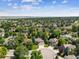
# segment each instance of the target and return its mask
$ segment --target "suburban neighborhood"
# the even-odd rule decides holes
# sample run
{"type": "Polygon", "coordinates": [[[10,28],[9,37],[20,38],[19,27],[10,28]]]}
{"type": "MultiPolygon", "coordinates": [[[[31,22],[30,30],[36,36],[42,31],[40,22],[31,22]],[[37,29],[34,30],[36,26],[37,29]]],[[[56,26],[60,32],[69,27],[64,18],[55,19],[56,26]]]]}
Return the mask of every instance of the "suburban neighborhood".
{"type": "Polygon", "coordinates": [[[79,59],[79,17],[36,17],[34,18],[12,18],[14,19],[7,18],[9,19],[3,18],[5,19],[0,19],[0,59],[79,59]]]}

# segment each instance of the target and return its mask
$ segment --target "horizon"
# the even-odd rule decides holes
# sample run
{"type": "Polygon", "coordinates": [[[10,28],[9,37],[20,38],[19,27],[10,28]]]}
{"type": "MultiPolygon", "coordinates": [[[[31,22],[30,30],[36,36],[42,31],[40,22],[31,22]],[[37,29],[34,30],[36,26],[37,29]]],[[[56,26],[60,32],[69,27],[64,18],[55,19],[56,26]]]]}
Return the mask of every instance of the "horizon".
{"type": "Polygon", "coordinates": [[[30,15],[0,15],[0,17],[21,17],[19,16],[24,17],[79,17],[79,15],[69,15],[71,16],[67,15],[63,16],[65,15],[59,16],[42,16],[30,15]]]}
{"type": "Polygon", "coordinates": [[[26,19],[31,18],[29,19],[34,18],[79,18],[79,16],[53,16],[55,17],[51,16],[52,17],[44,16],[0,16],[0,19],[24,19],[22,18],[26,19]]]}
{"type": "Polygon", "coordinates": [[[79,17],[79,15],[69,15],[71,16],[67,15],[57,16],[47,16],[43,15],[45,16],[41,16],[31,15],[0,15],[0,17],[21,17],[19,16],[24,17],[79,17]]]}
{"type": "Polygon", "coordinates": [[[70,17],[71,15],[71,17],[75,16],[79,16],[79,1],[77,0],[49,0],[51,1],[47,0],[0,0],[0,16],[25,16],[40,17],[70,17]]]}

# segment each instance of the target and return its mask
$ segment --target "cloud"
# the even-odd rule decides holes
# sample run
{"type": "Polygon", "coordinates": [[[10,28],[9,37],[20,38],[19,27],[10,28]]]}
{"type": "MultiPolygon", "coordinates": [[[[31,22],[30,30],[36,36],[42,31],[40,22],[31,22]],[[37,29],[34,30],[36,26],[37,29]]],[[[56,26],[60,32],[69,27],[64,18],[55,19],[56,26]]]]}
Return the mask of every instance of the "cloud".
{"type": "Polygon", "coordinates": [[[41,3],[37,2],[32,2],[32,5],[39,5],[41,3]]]}
{"type": "Polygon", "coordinates": [[[30,10],[37,8],[35,9],[37,9],[40,7],[38,6],[39,7],[35,6],[40,4],[37,2],[35,2],[31,4],[20,5],[20,6],[16,3],[12,5],[12,8],[15,10],[24,10],[22,11],[27,10],[25,11],[30,10]]]}
{"type": "Polygon", "coordinates": [[[34,7],[31,5],[24,5],[20,7],[20,9],[25,10],[30,10],[34,7]]]}
{"type": "Polygon", "coordinates": [[[22,2],[35,2],[37,0],[22,0],[22,2]]]}
{"type": "Polygon", "coordinates": [[[37,2],[37,0],[22,0],[22,2],[37,2]]]}
{"type": "Polygon", "coordinates": [[[15,9],[19,8],[18,7],[18,4],[16,2],[15,5],[14,3],[12,7],[15,9]]]}
{"type": "Polygon", "coordinates": [[[0,11],[0,16],[5,16],[10,15],[10,14],[6,12],[0,11]]]}
{"type": "Polygon", "coordinates": [[[52,1],[53,4],[56,4],[56,1],[52,1]]]}
{"type": "Polygon", "coordinates": [[[20,13],[18,14],[18,13],[11,13],[9,12],[9,13],[8,12],[0,12],[0,16],[42,16],[43,17],[43,16],[49,16],[50,17],[50,16],[53,16],[54,17],[55,16],[56,17],[56,16],[59,16],[62,17],[62,16],[79,16],[79,9],[69,9],[69,10],[63,10],[63,11],[61,11],[59,10],[59,11],[54,11],[54,12],[47,12],[46,11],[44,12],[44,11],[41,11],[41,12],[30,12],[28,13],[28,12],[25,12],[25,13],[20,13]],[[59,11],[60,11],[60,12],[59,11]]]}
{"type": "Polygon", "coordinates": [[[43,1],[41,0],[23,0],[20,2],[24,3],[22,2],[30,2],[35,5],[37,5],[41,2],[43,1]]]}
{"type": "Polygon", "coordinates": [[[62,3],[63,4],[69,3],[68,2],[68,0],[63,0],[62,3]]]}
{"type": "Polygon", "coordinates": [[[8,3],[8,6],[11,6],[12,4],[13,3],[8,3]]]}
{"type": "Polygon", "coordinates": [[[22,5],[20,6],[13,6],[13,10],[15,10],[19,11],[17,10],[22,11],[26,11],[24,10],[28,11],[26,10],[32,10],[33,8],[33,6],[31,5],[22,5]]]}

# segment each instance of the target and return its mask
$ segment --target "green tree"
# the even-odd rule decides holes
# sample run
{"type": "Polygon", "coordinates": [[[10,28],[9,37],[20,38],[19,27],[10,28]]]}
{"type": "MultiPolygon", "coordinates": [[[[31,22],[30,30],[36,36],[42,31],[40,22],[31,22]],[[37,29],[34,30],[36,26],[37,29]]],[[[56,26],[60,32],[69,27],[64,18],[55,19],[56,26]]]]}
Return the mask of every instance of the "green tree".
{"type": "Polygon", "coordinates": [[[0,58],[4,58],[7,53],[7,48],[2,46],[0,48],[0,58]]]}
{"type": "Polygon", "coordinates": [[[43,59],[43,58],[40,51],[32,51],[31,58],[32,59],[43,59]]]}
{"type": "Polygon", "coordinates": [[[17,42],[14,40],[8,40],[7,44],[6,42],[5,45],[8,49],[15,49],[17,45],[17,42]]]}
{"type": "Polygon", "coordinates": [[[62,32],[58,29],[54,29],[52,32],[50,37],[48,38],[59,38],[61,33],[62,32]]]}
{"type": "Polygon", "coordinates": [[[22,45],[18,46],[15,50],[14,55],[14,59],[26,59],[26,57],[24,56],[28,55],[28,50],[25,46],[22,45]]]}
{"type": "Polygon", "coordinates": [[[0,44],[3,44],[4,42],[4,38],[0,37],[0,44]]]}
{"type": "Polygon", "coordinates": [[[29,39],[30,40],[26,40],[28,41],[23,44],[28,48],[26,49],[30,50],[32,49],[33,42],[29,39]]]}
{"type": "Polygon", "coordinates": [[[76,27],[78,26],[72,25],[72,31],[75,32],[76,32],[78,28],[76,27]]]}
{"type": "Polygon", "coordinates": [[[76,45],[76,50],[75,50],[77,57],[79,54],[79,44],[76,45]]]}
{"type": "Polygon", "coordinates": [[[44,33],[43,31],[43,37],[45,44],[48,44],[49,32],[45,31],[44,33]]]}
{"type": "Polygon", "coordinates": [[[68,43],[67,42],[65,39],[59,39],[58,42],[58,46],[61,46],[68,43]]]}
{"type": "Polygon", "coordinates": [[[23,32],[24,28],[25,27],[20,26],[15,28],[17,29],[14,31],[19,32],[23,32]]]}
{"type": "Polygon", "coordinates": [[[24,42],[24,38],[25,38],[23,34],[19,33],[15,39],[17,42],[19,44],[23,42],[24,42]]]}
{"type": "Polygon", "coordinates": [[[35,45],[35,37],[33,35],[32,40],[32,41],[35,45]]]}

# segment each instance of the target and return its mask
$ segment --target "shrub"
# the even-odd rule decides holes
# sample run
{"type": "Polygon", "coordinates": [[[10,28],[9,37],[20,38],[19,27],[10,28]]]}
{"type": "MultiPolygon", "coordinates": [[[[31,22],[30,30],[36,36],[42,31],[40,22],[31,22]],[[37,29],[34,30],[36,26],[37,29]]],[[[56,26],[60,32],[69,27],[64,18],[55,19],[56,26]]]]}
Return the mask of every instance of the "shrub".
{"type": "Polygon", "coordinates": [[[32,59],[43,59],[43,57],[40,51],[32,51],[31,58],[32,59]]]}
{"type": "Polygon", "coordinates": [[[7,48],[3,46],[1,46],[0,49],[0,59],[5,57],[5,56],[7,53],[7,48]]]}
{"type": "Polygon", "coordinates": [[[32,50],[34,50],[38,48],[38,45],[32,45],[32,50]]]}
{"type": "Polygon", "coordinates": [[[48,44],[45,44],[44,47],[48,47],[48,44]]]}

